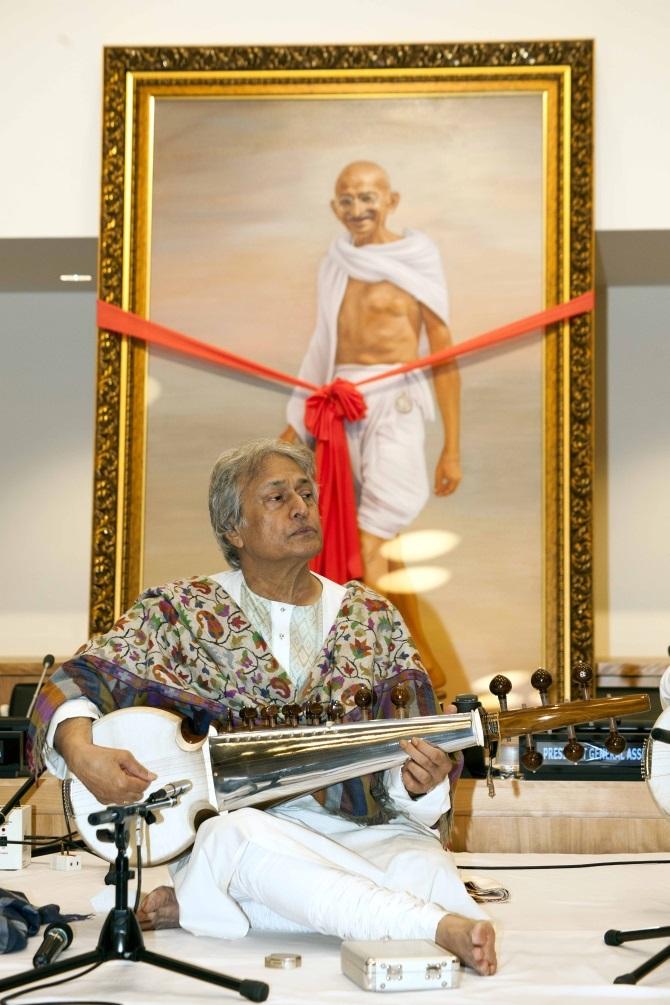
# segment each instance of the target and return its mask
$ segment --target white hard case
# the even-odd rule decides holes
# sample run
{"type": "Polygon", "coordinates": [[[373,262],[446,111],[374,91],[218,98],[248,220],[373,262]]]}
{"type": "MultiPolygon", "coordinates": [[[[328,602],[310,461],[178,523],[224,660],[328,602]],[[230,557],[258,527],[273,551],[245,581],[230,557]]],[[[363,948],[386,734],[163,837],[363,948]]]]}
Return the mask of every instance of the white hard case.
{"type": "Polygon", "coordinates": [[[344,941],[341,947],[341,967],[344,974],[365,990],[383,992],[447,989],[458,985],[460,977],[460,962],[456,957],[427,940],[394,940],[387,939],[376,941],[344,941]]]}

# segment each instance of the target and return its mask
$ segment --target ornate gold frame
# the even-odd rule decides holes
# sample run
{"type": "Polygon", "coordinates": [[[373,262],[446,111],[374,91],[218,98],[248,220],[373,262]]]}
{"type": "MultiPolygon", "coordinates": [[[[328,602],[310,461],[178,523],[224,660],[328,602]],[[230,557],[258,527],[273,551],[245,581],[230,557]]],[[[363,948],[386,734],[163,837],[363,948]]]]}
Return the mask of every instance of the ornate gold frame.
{"type": "MultiPolygon", "coordinates": [[[[155,102],[164,97],[200,97],[208,99],[227,94],[310,95],[327,92],[380,95],[448,87],[452,90],[524,90],[542,93],[545,113],[545,285],[547,306],[587,292],[593,285],[592,186],[592,42],[585,41],[403,45],[179,48],[110,48],[105,51],[103,153],[99,291],[101,299],[145,315],[149,296],[152,143],[155,102]]],[[[592,413],[593,379],[592,317],[585,315],[553,328],[545,340],[545,373],[552,375],[545,388],[545,645],[547,660],[558,672],[558,695],[569,693],[567,668],[574,659],[592,660],[592,413]]],[[[140,586],[144,496],[145,392],[145,349],[137,343],[99,331],[90,630],[105,630],[135,597],[140,586]]]]}

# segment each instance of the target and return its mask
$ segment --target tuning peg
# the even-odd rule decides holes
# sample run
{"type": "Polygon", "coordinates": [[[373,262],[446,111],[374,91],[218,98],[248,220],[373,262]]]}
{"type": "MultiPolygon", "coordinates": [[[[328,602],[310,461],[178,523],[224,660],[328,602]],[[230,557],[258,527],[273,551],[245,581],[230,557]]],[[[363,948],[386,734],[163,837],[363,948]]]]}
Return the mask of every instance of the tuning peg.
{"type": "Polygon", "coordinates": [[[610,731],[604,745],[608,752],[614,755],[619,755],[627,748],[627,741],[618,730],[614,719],[609,719],[610,731]]]}
{"type": "Polygon", "coordinates": [[[289,726],[298,726],[300,718],[302,714],[302,707],[296,703],[290,703],[283,706],[283,711],[286,723],[289,726]]]}
{"type": "Polygon", "coordinates": [[[240,717],[244,723],[244,727],[248,730],[252,730],[255,728],[255,724],[258,713],[258,709],[253,706],[244,706],[239,713],[240,717]]]}
{"type": "Polygon", "coordinates": [[[263,724],[270,728],[275,728],[277,724],[277,719],[280,709],[275,703],[261,707],[260,712],[261,720],[263,724]]]}
{"type": "Polygon", "coordinates": [[[531,735],[527,735],[526,740],[527,746],[525,751],[521,758],[521,763],[530,771],[534,773],[540,768],[543,763],[543,755],[537,751],[533,739],[531,735]]]}
{"type": "Polygon", "coordinates": [[[233,711],[229,707],[227,714],[225,723],[223,731],[229,733],[234,732],[235,728],[234,723],[233,711]]]}
{"type": "Polygon", "coordinates": [[[408,714],[406,708],[410,698],[410,693],[408,687],[404,684],[397,684],[391,690],[390,697],[395,710],[394,717],[399,719],[406,718],[408,714]]]}
{"type": "MultiPolygon", "coordinates": [[[[542,764],[544,759],[542,754],[537,751],[532,734],[525,734],[526,747],[525,751],[519,760],[529,771],[534,772],[538,770],[542,764]]],[[[546,671],[539,671],[545,674],[546,671]]],[[[525,709],[526,705],[521,706],[525,709]]]]}
{"type": "MultiPolygon", "coordinates": [[[[605,741],[604,745],[608,752],[616,756],[622,753],[627,748],[627,742],[623,735],[619,732],[616,721],[613,717],[609,717],[609,733],[605,741]]],[[[611,699],[612,695],[608,693],[606,697],[611,699]]]]}
{"type": "Polygon", "coordinates": [[[355,703],[360,710],[362,721],[367,721],[371,718],[370,711],[373,702],[373,692],[368,686],[362,685],[356,692],[354,698],[355,703]]]}
{"type": "Polygon", "coordinates": [[[489,691],[497,697],[502,711],[507,711],[507,696],[513,687],[511,681],[503,675],[497,674],[491,681],[489,685],[489,691]]]}
{"type": "Polygon", "coordinates": [[[320,700],[316,699],[307,703],[306,714],[312,725],[319,725],[322,720],[324,712],[324,707],[320,700]]]}
{"type": "Polygon", "coordinates": [[[574,726],[570,725],[568,728],[568,741],[563,749],[564,756],[569,760],[575,763],[581,760],[584,755],[584,747],[577,741],[574,726]]]}
{"type": "Polygon", "coordinates": [[[345,710],[344,705],[339,701],[335,700],[331,700],[326,708],[327,720],[339,723],[343,721],[345,710]]]}
{"type": "Polygon", "coordinates": [[[578,661],[573,667],[571,676],[572,682],[578,686],[580,691],[580,697],[583,699],[589,699],[590,695],[590,687],[593,677],[593,673],[591,667],[583,661],[578,661]]]}
{"type": "Polygon", "coordinates": [[[552,674],[543,668],[538,668],[532,675],[530,679],[531,686],[539,692],[542,707],[549,704],[548,691],[553,682],[552,674]]]}

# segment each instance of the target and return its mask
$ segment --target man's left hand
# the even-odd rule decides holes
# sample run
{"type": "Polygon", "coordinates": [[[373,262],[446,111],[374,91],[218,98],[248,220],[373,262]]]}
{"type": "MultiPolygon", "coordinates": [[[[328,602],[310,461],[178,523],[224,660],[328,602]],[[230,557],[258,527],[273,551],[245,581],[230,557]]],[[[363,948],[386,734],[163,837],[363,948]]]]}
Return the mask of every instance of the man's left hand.
{"type": "Polygon", "coordinates": [[[401,774],[404,787],[410,795],[423,795],[429,792],[442,782],[447,776],[451,768],[451,762],[446,752],[421,738],[413,738],[409,740],[401,740],[400,745],[408,756],[408,760],[404,763],[401,774]]]}
{"type": "Polygon", "coordinates": [[[437,462],[435,473],[435,483],[434,488],[436,496],[447,496],[453,493],[458,487],[462,478],[462,473],[459,459],[447,456],[443,450],[437,462]]]}

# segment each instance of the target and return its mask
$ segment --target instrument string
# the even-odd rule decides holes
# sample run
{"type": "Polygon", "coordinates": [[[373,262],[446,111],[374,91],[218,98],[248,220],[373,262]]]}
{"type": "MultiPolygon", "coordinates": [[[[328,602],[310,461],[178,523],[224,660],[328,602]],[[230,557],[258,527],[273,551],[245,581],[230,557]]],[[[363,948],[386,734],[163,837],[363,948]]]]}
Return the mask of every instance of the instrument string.
{"type": "MultiPolygon", "coordinates": [[[[186,752],[182,752],[180,756],[151,757],[151,769],[159,776],[149,784],[146,791],[147,798],[153,790],[160,787],[166,781],[177,781],[182,779],[170,778],[165,778],[166,775],[179,773],[185,778],[192,783],[193,787],[187,795],[191,798],[207,792],[207,774],[202,763],[202,759],[186,752]]],[[[78,783],[77,802],[77,808],[80,813],[97,809],[102,805],[77,778],[71,780],[78,783]]]]}

